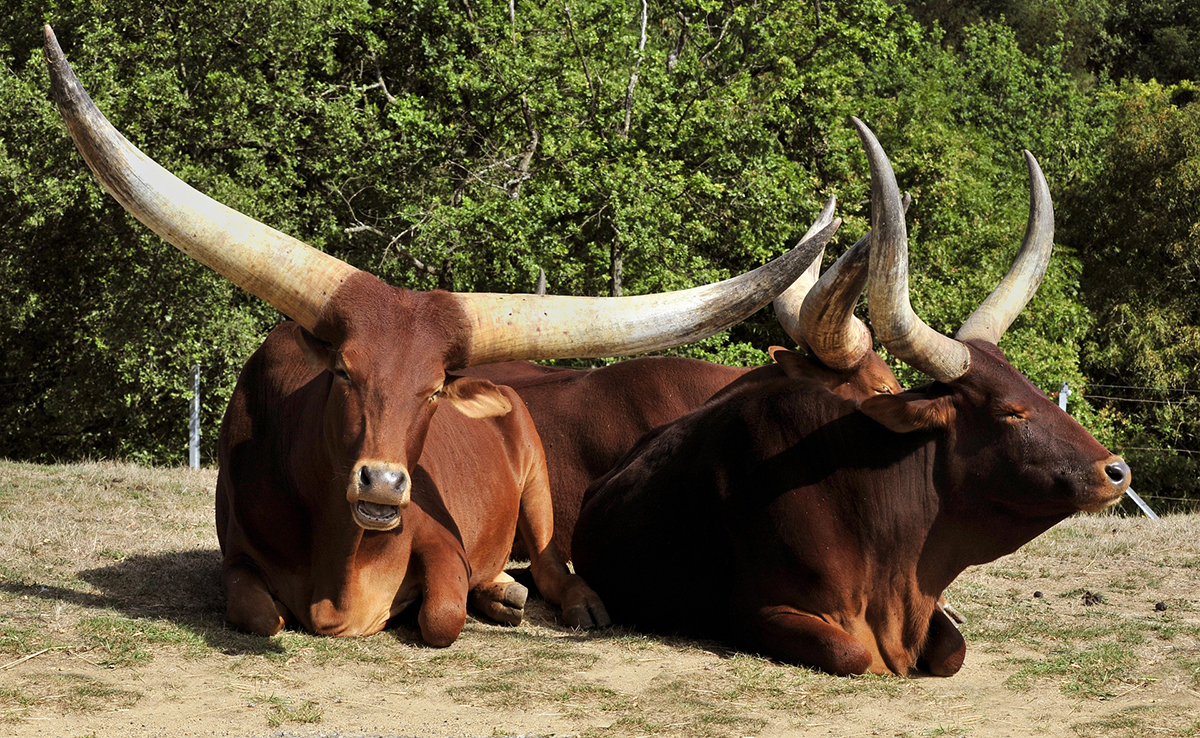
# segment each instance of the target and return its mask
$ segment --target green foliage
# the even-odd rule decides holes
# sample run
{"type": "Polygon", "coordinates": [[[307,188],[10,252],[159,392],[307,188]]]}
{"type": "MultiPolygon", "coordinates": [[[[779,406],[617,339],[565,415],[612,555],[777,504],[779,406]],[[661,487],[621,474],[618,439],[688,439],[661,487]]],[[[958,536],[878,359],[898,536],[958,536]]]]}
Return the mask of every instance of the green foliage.
{"type": "Polygon", "coordinates": [[[1106,75],[1121,80],[1157,80],[1165,84],[1200,79],[1200,6],[1189,0],[974,0],[904,0],[904,4],[921,23],[943,29],[947,46],[958,48],[973,27],[983,21],[1000,22],[1012,28],[1024,51],[1033,55],[1043,48],[1059,45],[1063,46],[1065,69],[1081,76],[1100,77],[1106,75]]]}
{"type": "Polygon", "coordinates": [[[1200,7],[1190,0],[1107,0],[1112,4],[1103,29],[1096,40],[1092,56],[1094,66],[1110,70],[1113,75],[1123,79],[1157,80],[1167,85],[1186,80],[1200,80],[1200,7]]]}
{"type": "MultiPolygon", "coordinates": [[[[204,453],[211,458],[216,422],[239,366],[278,315],[188,260],[131,221],[82,168],[45,93],[48,84],[40,52],[40,22],[50,20],[82,80],[114,124],[167,168],[218,199],[400,285],[468,290],[528,291],[542,266],[555,293],[593,295],[674,289],[725,278],[776,256],[805,229],[829,190],[849,175],[847,150],[856,147],[844,125],[868,62],[885,63],[895,55],[894,12],[883,2],[860,2],[827,9],[819,24],[809,4],[684,3],[653,8],[643,45],[638,7],[607,1],[521,9],[510,20],[506,4],[276,2],[265,0],[218,8],[197,0],[170,9],[144,2],[98,5],[62,0],[46,8],[26,3],[3,21],[4,103],[18,114],[3,135],[0,170],[12,185],[0,195],[10,243],[4,262],[7,295],[1,379],[14,390],[5,408],[0,453],[27,458],[99,456],[182,459],[190,363],[204,366],[204,453]]],[[[786,340],[766,315],[734,332],[731,345],[759,347],[786,340]]],[[[715,339],[709,355],[763,358],[715,339]]]]}
{"type": "MultiPolygon", "coordinates": [[[[829,195],[836,195],[845,226],[825,258],[832,260],[867,229],[867,166],[847,116],[859,115],[878,133],[914,203],[909,214],[914,306],[930,325],[952,334],[1008,268],[1021,240],[1029,198],[1022,148],[1037,155],[1058,202],[1060,222],[1103,224],[1096,203],[1114,202],[1098,185],[1154,162],[1118,162],[1114,97],[1103,81],[1079,84],[1080,52],[1095,50],[1096,28],[1126,6],[1107,0],[1004,4],[1004,23],[981,11],[925,28],[887,0],[758,3],[694,0],[649,5],[643,28],[641,4],[601,0],[542,5],[493,2],[254,0],[234,5],[188,0],[177,5],[18,0],[0,22],[0,103],[8,113],[0,129],[0,276],[7,288],[0,304],[0,455],[29,459],[116,457],[179,463],[185,455],[190,364],[202,365],[204,456],[213,459],[218,422],[241,364],[281,316],[182,255],[127,216],[86,171],[48,98],[39,26],[50,21],[84,84],[115,125],[165,167],[223,202],[399,285],[469,291],[530,291],[542,267],[555,294],[637,294],[712,282],[759,265],[794,243],[829,195]]],[[[1082,344],[1137,316],[1159,321],[1156,336],[1197,324],[1172,312],[1123,312],[1093,295],[1096,232],[1062,228],[1047,280],[1001,343],[1016,365],[1048,393],[1111,364],[1098,347],[1080,364],[1082,344]]],[[[766,362],[766,347],[789,342],[768,310],[732,330],[675,352],[738,364],[766,362]]],[[[1076,403],[1084,423],[1108,440],[1118,427],[1170,422],[1170,429],[1187,428],[1186,418],[1134,415],[1114,406],[1076,403]]]]}
{"type": "Polygon", "coordinates": [[[1106,23],[1113,15],[1114,0],[951,0],[905,0],[904,4],[918,20],[927,25],[937,24],[946,33],[945,42],[955,48],[970,35],[970,28],[984,21],[1003,23],[1011,28],[1025,52],[1033,54],[1045,47],[1066,44],[1066,64],[1069,71],[1078,72],[1088,68],[1089,56],[1116,24],[1106,23]]]}
{"type": "Polygon", "coordinates": [[[1074,240],[1090,247],[1079,251],[1085,267],[1082,300],[1098,317],[1083,354],[1086,368],[1095,385],[1089,392],[1111,398],[1105,405],[1116,427],[1116,440],[1137,471],[1137,489],[1171,497],[1195,497],[1200,491],[1200,458],[1193,452],[1200,448],[1200,390],[1195,371],[1200,359],[1200,295],[1194,287],[1200,274],[1200,219],[1194,204],[1200,200],[1200,103],[1176,104],[1179,99],[1190,99],[1194,88],[1188,84],[1168,88],[1152,82],[1126,85],[1119,91],[1115,122],[1105,142],[1102,176],[1082,183],[1071,204],[1067,226],[1074,240]],[[1179,454],[1162,453],[1172,448],[1184,451],[1179,454]]]}

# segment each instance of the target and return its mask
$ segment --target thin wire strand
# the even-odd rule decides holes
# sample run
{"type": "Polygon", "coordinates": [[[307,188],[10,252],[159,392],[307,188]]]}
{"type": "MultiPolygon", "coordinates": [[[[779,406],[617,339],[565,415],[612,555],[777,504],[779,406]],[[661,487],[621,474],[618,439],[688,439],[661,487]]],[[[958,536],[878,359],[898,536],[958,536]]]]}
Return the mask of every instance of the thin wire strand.
{"type": "Polygon", "coordinates": [[[1166,392],[1175,392],[1196,394],[1200,394],[1200,389],[1178,388],[1166,388],[1142,386],[1123,385],[1096,383],[1089,383],[1085,386],[1091,387],[1111,389],[1127,389],[1147,391],[1166,392]]]}
{"type": "Polygon", "coordinates": [[[1146,404],[1169,405],[1183,405],[1185,402],[1178,400],[1160,400],[1120,397],[1102,395],[1083,394],[1082,397],[1089,399],[1096,399],[1109,400],[1121,402],[1129,402],[1146,404]]]}
{"type": "Polygon", "coordinates": [[[1189,454],[1193,455],[1200,454],[1200,451],[1185,449],[1176,449],[1161,447],[1127,446],[1119,446],[1114,449],[1122,451],[1126,450],[1149,451],[1177,454],[1189,454]]]}

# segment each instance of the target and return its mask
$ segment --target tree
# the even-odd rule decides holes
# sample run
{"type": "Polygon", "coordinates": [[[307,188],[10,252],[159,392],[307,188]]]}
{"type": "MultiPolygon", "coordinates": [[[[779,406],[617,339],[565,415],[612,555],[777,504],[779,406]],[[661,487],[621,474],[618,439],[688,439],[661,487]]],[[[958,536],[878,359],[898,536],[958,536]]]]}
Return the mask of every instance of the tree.
{"type": "Polygon", "coordinates": [[[1086,343],[1083,358],[1093,394],[1104,396],[1103,410],[1113,418],[1119,452],[1126,453],[1137,474],[1138,490],[1174,498],[1196,498],[1200,487],[1200,389],[1194,368],[1200,363],[1200,294],[1195,287],[1200,275],[1200,167],[1200,104],[1177,102],[1194,98],[1193,85],[1166,86],[1152,82],[1125,84],[1120,91],[1115,120],[1103,145],[1103,169],[1073,192],[1068,226],[1072,239],[1088,247],[1079,249],[1084,264],[1083,298],[1098,320],[1086,343]]]}
{"type": "MultiPolygon", "coordinates": [[[[867,165],[846,117],[858,114],[876,130],[895,161],[902,186],[913,192],[914,302],[930,324],[951,333],[1002,275],[1018,245],[1028,202],[1021,147],[1037,152],[1055,191],[1092,169],[1091,144],[1105,110],[1072,82],[1061,45],[1024,53],[1011,30],[997,23],[971,26],[956,50],[886,0],[638,3],[592,0],[564,5],[382,0],[253,0],[235,5],[189,0],[170,8],[140,0],[116,5],[57,0],[47,6],[25,1],[0,20],[0,104],[13,113],[0,131],[0,221],[7,224],[0,274],[11,288],[0,305],[0,380],[13,388],[0,413],[0,454],[39,459],[97,455],[180,461],[184,454],[189,365],[205,366],[204,436],[208,458],[237,369],[279,315],[192,262],[132,221],[82,167],[49,101],[38,28],[48,19],[100,107],[135,143],[202,191],[396,284],[425,289],[529,291],[544,267],[552,293],[590,295],[643,293],[713,281],[761,264],[795,242],[829,195],[837,195],[847,222],[829,260],[866,230],[867,165]]],[[[1077,265],[1064,247],[1035,301],[1004,340],[1017,365],[1048,390],[1080,376],[1075,356],[1089,317],[1077,298],[1077,265]]],[[[679,352],[738,363],[766,362],[765,347],[788,340],[767,310],[724,334],[679,352]]]]}

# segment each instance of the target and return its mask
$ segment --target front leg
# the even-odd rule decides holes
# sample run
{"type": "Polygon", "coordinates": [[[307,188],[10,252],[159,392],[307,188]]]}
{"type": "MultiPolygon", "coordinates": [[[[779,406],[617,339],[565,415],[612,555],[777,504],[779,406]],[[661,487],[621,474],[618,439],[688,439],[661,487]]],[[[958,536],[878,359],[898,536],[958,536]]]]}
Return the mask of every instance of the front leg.
{"type": "Polygon", "coordinates": [[[501,572],[493,581],[478,585],[470,590],[468,602],[474,608],[491,619],[510,625],[518,625],[522,622],[528,591],[525,586],[517,582],[505,572],[501,572]]]}
{"type": "Polygon", "coordinates": [[[222,577],[227,603],[227,618],[234,627],[262,636],[273,636],[283,628],[289,616],[289,611],[279,600],[275,599],[255,567],[242,563],[230,563],[226,560],[222,577]]]}
{"type": "Polygon", "coordinates": [[[872,655],[860,642],[844,630],[817,617],[786,606],[763,608],[753,616],[751,632],[758,636],[755,646],[761,648],[766,654],[785,661],[814,667],[835,675],[842,676],[866,673],[872,664],[872,655]]]}
{"type": "Polygon", "coordinates": [[[417,555],[422,569],[423,581],[422,590],[423,596],[418,615],[418,623],[423,640],[431,646],[444,647],[451,645],[457,638],[465,624],[469,576],[464,552],[444,541],[440,541],[435,545],[428,546],[417,555]]]}
{"type": "Polygon", "coordinates": [[[561,608],[563,621],[569,626],[580,628],[604,627],[611,624],[611,620],[600,598],[582,578],[570,572],[561,554],[553,542],[554,521],[552,504],[544,456],[538,453],[538,458],[524,485],[518,517],[518,530],[529,554],[531,563],[531,573],[541,595],[548,602],[561,608]]]}
{"type": "Polygon", "coordinates": [[[929,631],[924,645],[918,658],[918,667],[936,676],[952,676],[960,670],[965,658],[966,646],[964,639],[951,618],[938,603],[931,616],[929,631]]]}

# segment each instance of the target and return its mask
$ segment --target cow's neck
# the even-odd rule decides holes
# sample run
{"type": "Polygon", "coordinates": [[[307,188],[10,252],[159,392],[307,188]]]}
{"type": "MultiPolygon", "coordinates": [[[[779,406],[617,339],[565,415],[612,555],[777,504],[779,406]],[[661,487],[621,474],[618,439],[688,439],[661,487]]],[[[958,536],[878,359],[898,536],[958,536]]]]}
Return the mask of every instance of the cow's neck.
{"type": "Polygon", "coordinates": [[[935,443],[936,452],[927,456],[926,465],[931,483],[930,498],[936,500],[938,511],[927,532],[921,557],[920,572],[923,589],[940,592],[947,587],[969,566],[985,564],[1012,553],[1069,515],[1065,513],[1043,516],[1030,516],[994,501],[994,490],[985,490],[966,482],[953,473],[946,460],[954,457],[953,438],[942,437],[935,443]]]}

